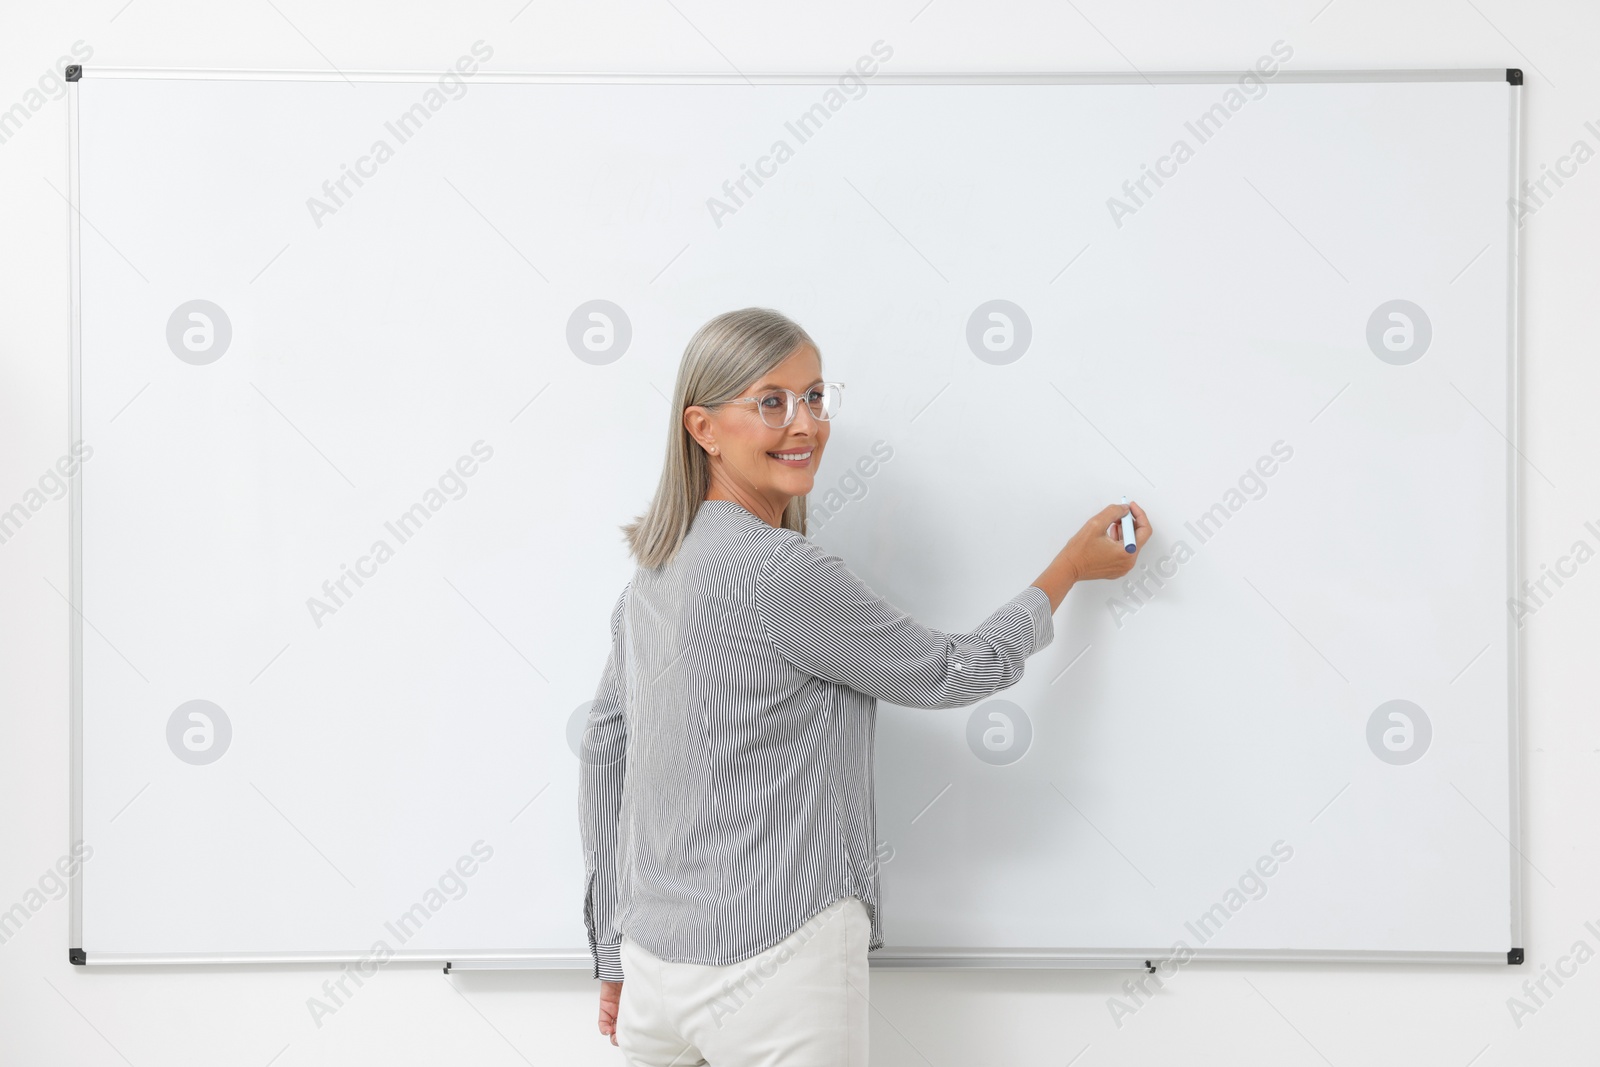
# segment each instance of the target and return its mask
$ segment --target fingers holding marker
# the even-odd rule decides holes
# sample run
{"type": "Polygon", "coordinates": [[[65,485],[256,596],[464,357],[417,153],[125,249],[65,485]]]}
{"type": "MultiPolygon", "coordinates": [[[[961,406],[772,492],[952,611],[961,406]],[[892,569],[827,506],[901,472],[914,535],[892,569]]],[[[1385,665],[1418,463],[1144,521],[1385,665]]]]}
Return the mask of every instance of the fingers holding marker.
{"type": "Polygon", "coordinates": [[[1147,542],[1152,533],[1152,527],[1146,513],[1142,507],[1135,502],[1130,501],[1128,506],[1133,518],[1136,543],[1140,548],[1147,542]]]}
{"type": "Polygon", "coordinates": [[[1122,504],[1112,504],[1105,507],[1091,519],[1090,523],[1097,526],[1103,530],[1107,538],[1115,540],[1120,538],[1119,529],[1119,522],[1126,509],[1122,504]]]}

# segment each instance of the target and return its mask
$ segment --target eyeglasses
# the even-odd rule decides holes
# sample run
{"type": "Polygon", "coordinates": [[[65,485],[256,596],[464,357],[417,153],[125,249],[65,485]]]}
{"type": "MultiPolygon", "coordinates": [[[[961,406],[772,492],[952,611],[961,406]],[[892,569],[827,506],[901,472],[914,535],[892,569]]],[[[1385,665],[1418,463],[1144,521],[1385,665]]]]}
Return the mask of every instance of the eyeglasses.
{"type": "MultiPolygon", "coordinates": [[[[787,387],[765,391],[755,396],[739,398],[722,403],[755,403],[764,423],[771,428],[783,428],[791,424],[797,413],[799,397],[787,387]]],[[[843,383],[823,382],[811,387],[803,396],[813,418],[821,421],[831,420],[837,413],[842,403],[843,383]]]]}

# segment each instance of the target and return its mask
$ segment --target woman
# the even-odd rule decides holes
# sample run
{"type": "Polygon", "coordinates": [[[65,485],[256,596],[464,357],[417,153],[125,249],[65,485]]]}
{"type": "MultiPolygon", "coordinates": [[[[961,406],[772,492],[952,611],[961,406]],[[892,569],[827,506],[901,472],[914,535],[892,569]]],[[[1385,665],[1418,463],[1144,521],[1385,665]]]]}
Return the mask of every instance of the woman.
{"type": "MultiPolygon", "coordinates": [[[[1136,560],[1111,533],[1125,509],[1111,505],[1088,521],[1037,578],[969,633],[949,634],[924,627],[865,586],[841,560],[805,537],[805,508],[840,401],[840,387],[822,378],[819,350],[803,329],[774,310],[749,308],[712,318],[690,339],[679,370],[662,477],[648,511],[624,529],[638,567],[610,611],[612,646],[588,720],[581,764],[581,827],[586,859],[585,919],[601,993],[599,1027],[634,1065],[865,1065],[867,950],[882,947],[871,761],[876,698],[906,707],[947,708],[969,705],[1019,681],[1026,658],[1053,639],[1052,614],[1076,580],[1122,577],[1136,560]]],[[[1144,511],[1131,504],[1140,547],[1151,533],[1144,511]]]]}

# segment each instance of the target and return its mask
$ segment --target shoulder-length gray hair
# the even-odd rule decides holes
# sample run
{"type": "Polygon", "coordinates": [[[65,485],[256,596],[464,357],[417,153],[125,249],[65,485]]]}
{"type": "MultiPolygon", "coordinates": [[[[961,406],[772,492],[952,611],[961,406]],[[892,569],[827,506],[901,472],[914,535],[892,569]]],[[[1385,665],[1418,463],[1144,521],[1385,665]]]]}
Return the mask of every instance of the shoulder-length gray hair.
{"type": "MultiPolygon", "coordinates": [[[[723,313],[706,322],[691,338],[682,357],[668,419],[666,452],[658,488],[647,511],[622,528],[631,553],[640,566],[656,568],[674,558],[710,488],[709,457],[684,424],[684,413],[689,406],[713,406],[734,399],[804,344],[822,353],[804,329],[776,310],[752,307],[723,313]]],[[[806,497],[792,497],[784,512],[782,525],[805,535],[806,497]]]]}

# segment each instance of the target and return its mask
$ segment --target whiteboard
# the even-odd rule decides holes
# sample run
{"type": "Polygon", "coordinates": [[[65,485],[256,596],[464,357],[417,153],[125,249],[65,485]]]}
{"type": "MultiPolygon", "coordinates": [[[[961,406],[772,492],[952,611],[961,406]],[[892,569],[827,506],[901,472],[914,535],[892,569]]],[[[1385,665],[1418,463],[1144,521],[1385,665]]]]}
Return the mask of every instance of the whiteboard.
{"type": "Polygon", "coordinates": [[[74,894],[73,957],[92,963],[392,958],[587,967],[575,745],[607,651],[609,611],[632,570],[618,532],[654,491],[675,370],[690,333],[724,309],[775,306],[806,326],[849,395],[810,499],[811,536],[924,624],[963,632],[1035,577],[1087,515],[1126,493],[1149,509],[1156,531],[1131,582],[1075,587],[1021,683],[967,709],[879,708],[875,765],[886,965],[1055,965],[1184,957],[1501,961],[1520,944],[1516,642],[1517,481],[1539,475],[1516,452],[1516,183],[1520,80],[1503,71],[1158,75],[905,75],[887,61],[860,85],[836,75],[650,77],[392,74],[89,69],[72,87],[73,436],[84,452],[73,486],[75,831],[90,852],[74,894]]]}

